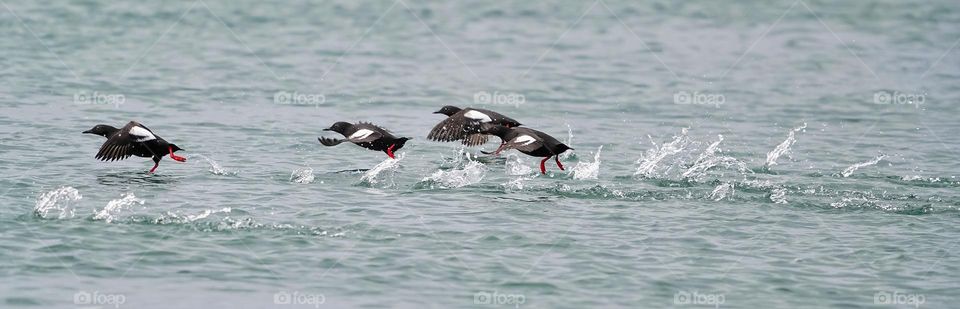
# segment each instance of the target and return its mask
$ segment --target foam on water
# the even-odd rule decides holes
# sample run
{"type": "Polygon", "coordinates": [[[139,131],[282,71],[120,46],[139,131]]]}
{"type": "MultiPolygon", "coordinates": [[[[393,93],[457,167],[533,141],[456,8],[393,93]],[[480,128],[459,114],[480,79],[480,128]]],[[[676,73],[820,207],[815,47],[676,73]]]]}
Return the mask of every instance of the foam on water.
{"type": "Polygon", "coordinates": [[[443,170],[439,170],[435,172],[430,176],[423,178],[421,182],[437,183],[442,188],[457,188],[477,183],[483,179],[488,169],[485,165],[477,161],[469,160],[462,168],[458,168],[445,171],[443,170]]]}
{"type": "Polygon", "coordinates": [[[314,181],[315,177],[313,173],[313,169],[309,167],[300,168],[293,171],[290,178],[290,181],[295,183],[306,184],[312,183],[314,181]]]}
{"type": "Polygon", "coordinates": [[[579,161],[576,166],[574,166],[572,170],[573,174],[573,178],[578,180],[593,179],[598,179],[599,169],[601,161],[600,160],[600,155],[603,147],[601,144],[595,154],[593,162],[587,162],[579,161]]]}
{"type": "Polygon", "coordinates": [[[37,199],[34,209],[35,214],[40,218],[49,219],[54,218],[61,219],[70,218],[74,216],[75,209],[82,196],[77,189],[68,186],[64,186],[59,188],[42,194],[37,199]]]}
{"type": "Polygon", "coordinates": [[[767,157],[765,163],[766,167],[777,165],[777,161],[781,156],[790,152],[790,149],[793,144],[796,143],[796,138],[795,133],[803,131],[807,126],[806,122],[802,124],[802,125],[788,132],[788,137],[774,149],[767,153],[767,157]]]}
{"type": "Polygon", "coordinates": [[[392,177],[392,173],[396,171],[399,166],[399,162],[405,157],[405,153],[395,153],[396,159],[388,158],[375,166],[366,172],[364,174],[361,178],[361,182],[372,184],[378,184],[381,180],[381,176],[388,176],[381,173],[388,172],[392,177]]]}
{"type": "Polygon", "coordinates": [[[859,169],[865,167],[877,164],[881,160],[885,158],[885,154],[881,154],[871,160],[854,164],[850,166],[841,172],[841,176],[845,178],[850,176],[859,169]]]}
{"type": "Polygon", "coordinates": [[[119,218],[119,214],[124,210],[138,204],[142,206],[145,202],[145,200],[137,198],[133,193],[124,193],[121,198],[112,200],[102,209],[95,214],[93,218],[95,220],[103,220],[108,223],[110,223],[119,218]]]}
{"type": "Polygon", "coordinates": [[[636,162],[639,165],[634,175],[640,175],[645,177],[649,177],[653,176],[659,163],[666,157],[680,153],[688,142],[687,136],[688,128],[682,128],[680,135],[674,136],[672,141],[659,146],[655,142],[652,137],[648,135],[648,137],[653,145],[653,147],[645,152],[636,162]]]}

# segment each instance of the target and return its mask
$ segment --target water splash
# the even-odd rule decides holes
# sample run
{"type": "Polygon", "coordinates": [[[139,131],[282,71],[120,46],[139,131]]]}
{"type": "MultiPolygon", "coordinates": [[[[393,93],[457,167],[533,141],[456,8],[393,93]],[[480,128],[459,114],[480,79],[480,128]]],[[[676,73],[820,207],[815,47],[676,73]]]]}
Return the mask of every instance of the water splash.
{"type": "Polygon", "coordinates": [[[790,152],[790,148],[796,141],[795,133],[803,131],[807,126],[806,122],[802,124],[802,125],[790,131],[786,140],[785,140],[777,146],[772,151],[768,152],[764,167],[765,166],[768,167],[772,166],[777,165],[777,161],[781,156],[790,152]]]}
{"type": "Polygon", "coordinates": [[[470,160],[461,169],[452,169],[447,171],[439,170],[430,176],[423,178],[421,182],[437,183],[442,188],[457,188],[477,183],[483,179],[488,168],[483,164],[477,161],[470,160]]]}
{"type": "Polygon", "coordinates": [[[715,201],[719,201],[732,196],[735,192],[735,187],[733,183],[723,183],[719,185],[710,193],[709,198],[715,201]]]}
{"type": "Polygon", "coordinates": [[[108,223],[110,223],[119,218],[119,214],[125,209],[137,204],[141,205],[145,204],[145,200],[137,198],[133,193],[124,193],[121,198],[112,200],[102,209],[94,215],[93,220],[103,220],[108,223]]]}
{"type": "MultiPolygon", "coordinates": [[[[573,147],[573,142],[572,144],[573,136],[572,127],[567,123],[566,125],[568,129],[568,134],[567,138],[564,142],[567,146],[572,147],[573,147]]],[[[563,153],[559,155],[559,156],[561,160],[569,158],[574,153],[571,151],[567,151],[563,153]]]]}
{"type": "Polygon", "coordinates": [[[290,180],[292,182],[303,184],[308,184],[313,182],[315,178],[313,173],[313,169],[309,167],[304,168],[300,168],[293,171],[291,175],[290,180]]]}
{"type": "Polygon", "coordinates": [[[719,147],[720,143],[724,140],[723,135],[718,135],[718,140],[707,147],[700,155],[693,165],[680,175],[685,179],[699,181],[705,176],[707,171],[717,166],[726,166],[724,167],[736,166],[741,173],[748,171],[745,164],[741,161],[735,158],[718,154],[723,152],[719,147]]]}
{"type": "Polygon", "coordinates": [[[399,167],[399,162],[405,157],[405,153],[396,154],[396,159],[388,158],[366,172],[361,178],[361,182],[371,184],[375,184],[379,183],[381,176],[380,174],[384,172],[391,172],[390,175],[399,167]]]}
{"type": "Polygon", "coordinates": [[[55,218],[60,219],[70,218],[74,216],[75,206],[82,198],[82,196],[77,189],[68,186],[64,186],[57,189],[44,193],[37,199],[34,210],[35,214],[40,218],[47,219],[55,218]]]}
{"type": "Polygon", "coordinates": [[[572,171],[573,173],[573,178],[577,180],[596,179],[598,178],[600,163],[600,156],[603,145],[600,145],[594,156],[594,162],[587,162],[579,161],[572,171]]]}
{"type": "Polygon", "coordinates": [[[156,224],[183,223],[188,223],[207,218],[208,217],[213,214],[220,213],[228,213],[232,212],[232,208],[228,207],[223,208],[211,210],[210,209],[204,210],[199,213],[191,215],[189,214],[185,215],[174,213],[168,212],[154,220],[155,225],[156,224]]]}
{"type": "Polygon", "coordinates": [[[235,175],[238,173],[235,171],[231,172],[226,170],[217,162],[211,158],[201,154],[193,154],[192,156],[203,158],[207,162],[210,167],[209,172],[215,175],[235,175]]]}
{"type": "Polygon", "coordinates": [[[776,204],[786,204],[789,202],[786,200],[786,196],[787,190],[784,188],[776,188],[771,191],[771,193],[769,197],[772,202],[776,204]]]}
{"type": "Polygon", "coordinates": [[[877,164],[881,160],[885,158],[885,154],[881,154],[871,160],[854,164],[850,166],[841,172],[841,176],[845,178],[850,176],[856,171],[861,168],[877,164]]]}
{"type": "Polygon", "coordinates": [[[511,153],[506,156],[505,169],[506,175],[517,176],[528,175],[534,170],[525,163],[518,155],[511,153]]]}
{"type": "Polygon", "coordinates": [[[682,128],[680,135],[674,136],[671,142],[658,146],[654,140],[648,135],[653,145],[653,147],[645,152],[637,161],[638,167],[634,175],[641,175],[645,177],[649,177],[653,175],[658,164],[660,162],[666,157],[680,153],[684,148],[687,143],[687,136],[688,128],[682,128]]]}

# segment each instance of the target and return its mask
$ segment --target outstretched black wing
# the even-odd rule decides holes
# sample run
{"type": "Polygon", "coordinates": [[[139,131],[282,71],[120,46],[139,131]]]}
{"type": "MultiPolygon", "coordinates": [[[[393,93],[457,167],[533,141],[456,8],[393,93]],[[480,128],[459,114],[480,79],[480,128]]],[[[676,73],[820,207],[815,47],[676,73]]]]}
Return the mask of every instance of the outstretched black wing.
{"type": "Polygon", "coordinates": [[[335,146],[347,140],[340,139],[336,139],[323,137],[319,137],[318,139],[321,144],[325,146],[335,146]]]}
{"type": "MultiPolygon", "coordinates": [[[[156,142],[159,138],[152,133],[152,131],[137,122],[131,121],[121,129],[108,137],[98,152],[95,158],[105,161],[123,160],[133,155],[136,147],[144,143],[156,142]]],[[[148,149],[150,147],[142,147],[148,149]]]]}

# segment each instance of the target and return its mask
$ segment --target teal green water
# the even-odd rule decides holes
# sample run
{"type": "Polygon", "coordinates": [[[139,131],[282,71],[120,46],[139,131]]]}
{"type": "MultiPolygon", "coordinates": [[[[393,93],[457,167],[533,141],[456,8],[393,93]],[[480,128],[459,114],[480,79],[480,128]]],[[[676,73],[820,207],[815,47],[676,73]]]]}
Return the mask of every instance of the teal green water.
{"type": "Polygon", "coordinates": [[[402,2],[181,1],[164,3],[5,1],[0,14],[0,236],[0,307],[215,308],[399,307],[478,308],[682,308],[955,307],[960,269],[960,186],[958,157],[960,101],[960,5],[950,1],[817,1],[493,2],[402,2]],[[564,157],[566,172],[548,164],[548,175],[538,175],[538,159],[512,153],[494,159],[454,144],[427,141],[427,131],[442,118],[430,113],[447,104],[491,108],[567,142],[577,150],[564,157]],[[120,125],[136,119],[185,150],[186,164],[164,159],[155,175],[148,159],[98,163],[93,157],[103,138],[79,133],[99,123],[120,125]],[[393,160],[350,144],[327,149],[316,142],[323,129],[338,120],[375,122],[413,140],[393,160]]]}

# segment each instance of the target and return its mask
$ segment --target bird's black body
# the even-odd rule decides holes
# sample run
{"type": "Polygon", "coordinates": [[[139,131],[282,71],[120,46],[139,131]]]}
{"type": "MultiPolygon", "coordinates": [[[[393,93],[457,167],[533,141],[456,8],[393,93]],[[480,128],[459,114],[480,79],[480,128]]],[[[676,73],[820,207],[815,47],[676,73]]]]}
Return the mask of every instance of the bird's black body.
{"type": "Polygon", "coordinates": [[[544,158],[540,164],[541,172],[545,174],[545,161],[554,156],[558,166],[561,170],[565,170],[559,160],[559,155],[567,150],[573,149],[559,141],[555,138],[543,132],[528,128],[512,128],[496,125],[483,125],[480,133],[495,135],[501,138],[503,144],[492,154],[499,154],[502,150],[515,149],[527,155],[544,158]]]}
{"type": "Polygon", "coordinates": [[[519,122],[511,118],[490,110],[468,107],[463,109],[453,106],[448,105],[433,113],[448,115],[448,118],[435,125],[428,135],[428,139],[447,142],[450,141],[462,140],[463,145],[472,146],[480,145],[488,142],[488,135],[480,133],[482,124],[487,124],[498,125],[508,127],[517,127],[522,125],[519,122]]]}
{"type": "Polygon", "coordinates": [[[396,137],[388,131],[374,124],[362,122],[352,124],[345,122],[337,122],[324,131],[333,131],[341,134],[347,139],[337,139],[322,137],[317,138],[322,145],[329,146],[334,146],[346,141],[348,141],[365,148],[377,151],[384,151],[390,158],[395,158],[393,152],[402,148],[410,138],[404,137],[396,137]]]}
{"type": "Polygon", "coordinates": [[[101,124],[95,126],[91,129],[81,133],[100,135],[107,138],[94,158],[104,161],[122,160],[132,156],[152,158],[155,164],[150,173],[154,172],[163,156],[168,155],[173,159],[184,163],[187,159],[175,155],[174,152],[183,150],[176,145],[168,142],[162,138],[154,134],[150,129],[135,121],[132,121],[123,127],[118,129],[112,126],[101,124]]]}

